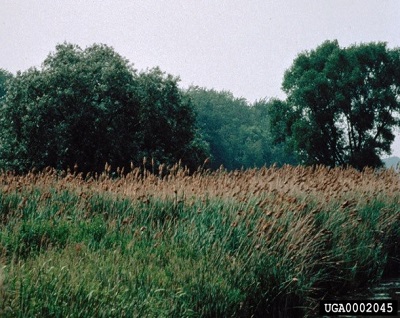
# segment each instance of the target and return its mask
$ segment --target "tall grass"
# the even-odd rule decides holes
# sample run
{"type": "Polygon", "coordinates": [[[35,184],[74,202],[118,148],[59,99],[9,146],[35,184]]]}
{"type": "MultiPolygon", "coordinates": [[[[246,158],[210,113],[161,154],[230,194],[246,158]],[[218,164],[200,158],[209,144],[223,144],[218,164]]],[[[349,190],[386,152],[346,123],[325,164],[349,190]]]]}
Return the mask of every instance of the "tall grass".
{"type": "Polygon", "coordinates": [[[315,310],[319,299],[328,295],[341,294],[379,279],[383,273],[396,269],[391,261],[400,257],[399,241],[400,233],[400,178],[394,171],[384,171],[341,169],[289,167],[227,172],[221,169],[215,172],[201,171],[191,175],[185,170],[176,165],[166,174],[155,175],[136,169],[126,175],[111,178],[106,174],[89,177],[68,173],[60,174],[50,169],[42,173],[19,176],[8,173],[1,174],[0,211],[0,317],[266,317],[292,317],[309,315],[315,310]]]}

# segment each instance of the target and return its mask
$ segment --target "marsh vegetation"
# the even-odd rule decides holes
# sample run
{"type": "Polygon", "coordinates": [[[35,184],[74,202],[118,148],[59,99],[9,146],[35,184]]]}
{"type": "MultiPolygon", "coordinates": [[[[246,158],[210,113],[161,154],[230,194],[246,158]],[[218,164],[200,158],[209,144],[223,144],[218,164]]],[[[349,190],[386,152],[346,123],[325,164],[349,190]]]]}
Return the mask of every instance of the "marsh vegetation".
{"type": "Polygon", "coordinates": [[[286,166],[237,171],[198,171],[192,174],[177,164],[167,170],[162,166],[154,175],[141,167],[111,178],[107,172],[86,177],[74,172],[62,173],[52,169],[22,175],[0,174],[0,252],[0,317],[222,317],[307,316],[316,309],[320,298],[341,294],[379,280],[384,272],[398,270],[394,261],[399,258],[400,218],[400,178],[394,171],[365,169],[361,172],[353,169],[329,168],[318,166],[312,168],[286,166]]]}

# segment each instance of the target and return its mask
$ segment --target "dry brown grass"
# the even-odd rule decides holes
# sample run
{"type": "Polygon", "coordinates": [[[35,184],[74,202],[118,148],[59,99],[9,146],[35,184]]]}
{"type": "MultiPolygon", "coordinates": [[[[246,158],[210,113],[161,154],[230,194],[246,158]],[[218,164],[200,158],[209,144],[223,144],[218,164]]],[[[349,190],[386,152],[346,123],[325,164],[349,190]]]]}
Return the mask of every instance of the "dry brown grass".
{"type": "Polygon", "coordinates": [[[390,197],[399,193],[400,187],[400,175],[392,170],[375,171],[369,168],[361,172],[354,169],[330,168],[319,166],[313,168],[285,166],[281,168],[274,167],[241,171],[228,172],[221,170],[214,172],[199,172],[189,175],[188,171],[175,165],[166,176],[161,177],[135,167],[130,173],[112,178],[106,173],[96,176],[83,179],[81,174],[67,173],[58,173],[50,168],[40,173],[29,173],[25,175],[15,175],[11,173],[4,173],[0,175],[0,182],[3,186],[2,190],[6,193],[14,191],[34,189],[50,189],[62,190],[66,189],[84,194],[88,192],[110,193],[119,196],[124,196],[136,200],[145,200],[149,197],[162,199],[173,198],[187,201],[211,198],[231,199],[244,202],[252,198],[260,198],[257,206],[261,208],[270,204],[272,200],[280,205],[297,205],[299,211],[306,202],[298,202],[300,198],[317,198],[321,204],[329,203],[335,201],[342,201],[343,207],[355,206],[360,202],[366,202],[383,194],[390,197]]]}

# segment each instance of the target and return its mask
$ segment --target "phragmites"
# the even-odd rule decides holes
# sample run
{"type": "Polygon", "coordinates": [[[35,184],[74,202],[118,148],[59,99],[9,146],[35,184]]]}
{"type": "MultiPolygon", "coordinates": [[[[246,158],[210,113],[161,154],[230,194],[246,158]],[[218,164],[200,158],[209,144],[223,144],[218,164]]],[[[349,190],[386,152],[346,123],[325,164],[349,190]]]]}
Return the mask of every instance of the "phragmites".
{"type": "MultiPolygon", "coordinates": [[[[124,195],[132,198],[150,195],[155,197],[166,198],[174,198],[175,194],[174,189],[188,199],[193,198],[200,199],[209,197],[230,198],[240,201],[245,201],[251,197],[268,197],[272,195],[278,200],[290,201],[294,197],[316,197],[320,201],[325,203],[334,200],[342,200],[342,204],[349,200],[350,195],[355,201],[372,199],[382,193],[389,195],[400,191],[400,175],[392,170],[375,171],[369,168],[361,172],[354,169],[328,168],[323,166],[309,167],[287,165],[281,168],[274,167],[239,171],[227,171],[222,168],[214,172],[208,170],[196,171],[193,175],[179,163],[171,167],[160,164],[156,172],[154,167],[155,163],[152,158],[153,173],[145,168],[134,167],[131,163],[131,171],[123,174],[119,168],[115,178],[110,176],[112,168],[110,164],[106,163],[104,168],[105,172],[99,178],[93,177],[83,180],[82,175],[69,172],[65,173],[58,173],[52,169],[46,169],[42,172],[23,175],[15,175],[11,173],[1,173],[0,181],[8,191],[20,188],[24,185],[33,184],[56,188],[74,188],[78,185],[82,188],[89,188],[94,191],[101,191],[107,189],[116,195],[124,195]]],[[[143,157],[143,164],[147,164],[147,158],[143,157]]]]}
{"type": "MultiPolygon", "coordinates": [[[[143,163],[127,172],[107,164],[103,173],[84,176],[73,171],[60,172],[50,169],[25,174],[0,173],[2,201],[0,254],[9,266],[0,268],[0,300],[8,300],[11,305],[20,304],[20,290],[36,297],[30,304],[38,304],[38,316],[48,301],[41,303],[45,294],[56,295],[51,299],[81,299],[79,303],[88,304],[85,310],[92,307],[87,295],[103,296],[103,307],[107,309],[112,295],[116,295],[115,305],[125,301],[118,312],[149,298],[146,293],[161,287],[172,292],[184,288],[188,294],[186,308],[198,308],[198,299],[210,299],[211,308],[221,308],[221,301],[227,301],[222,308],[239,308],[228,316],[250,316],[260,303],[251,286],[261,289],[255,293],[273,301],[264,308],[286,306],[296,292],[300,301],[294,305],[304,308],[315,308],[315,295],[326,295],[325,287],[342,289],[344,284],[351,290],[382,273],[387,259],[398,259],[393,243],[399,241],[400,176],[393,171],[334,169],[319,166],[310,168],[287,166],[245,170],[227,171],[222,167],[216,171],[207,170],[204,166],[192,173],[178,163],[169,167],[144,157],[143,163]],[[240,299],[249,300],[244,312],[238,307],[236,290],[245,291],[240,299]],[[107,286],[98,286],[98,270],[104,270],[107,286]],[[144,277],[160,278],[151,288],[144,277]],[[228,295],[233,289],[235,297],[213,297],[213,295],[228,295]],[[198,277],[192,273],[204,275],[199,291],[198,277]],[[59,291],[48,292],[49,285],[57,287],[59,291]],[[123,277],[120,268],[130,268],[123,277]],[[132,295],[141,295],[133,303],[132,295]],[[93,292],[93,286],[102,288],[93,292]],[[99,267],[99,260],[106,260],[99,267]],[[58,267],[60,274],[54,274],[58,267]]],[[[164,301],[158,316],[163,315],[167,307],[181,308],[182,301],[169,292],[149,304],[150,312],[141,310],[132,316],[153,315],[160,301],[164,301]]],[[[65,307],[62,303],[59,316],[65,316],[65,307]]],[[[204,316],[216,315],[214,309],[204,316]]],[[[13,308],[10,317],[19,312],[13,308]]],[[[26,312],[23,305],[20,316],[26,312]]]]}

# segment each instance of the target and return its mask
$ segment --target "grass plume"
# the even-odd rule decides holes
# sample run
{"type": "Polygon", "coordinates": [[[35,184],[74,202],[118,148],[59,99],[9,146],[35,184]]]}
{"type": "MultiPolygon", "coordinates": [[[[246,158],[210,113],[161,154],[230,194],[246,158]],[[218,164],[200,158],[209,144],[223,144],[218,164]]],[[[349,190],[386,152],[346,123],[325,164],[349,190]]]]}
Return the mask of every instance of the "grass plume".
{"type": "Polygon", "coordinates": [[[214,172],[200,170],[193,174],[177,165],[167,171],[164,166],[159,175],[143,172],[142,167],[112,179],[108,173],[84,177],[75,173],[62,173],[49,169],[43,172],[21,175],[1,173],[0,212],[0,248],[2,265],[0,275],[0,316],[5,317],[212,317],[265,316],[288,317],[303,316],[312,312],[321,296],[344,293],[348,290],[369,284],[391,270],[394,259],[399,258],[400,218],[400,176],[392,171],[333,169],[320,166],[312,168],[286,166],[228,172],[221,169],[214,172]]]}

